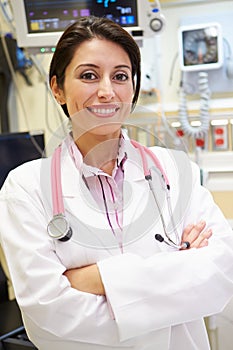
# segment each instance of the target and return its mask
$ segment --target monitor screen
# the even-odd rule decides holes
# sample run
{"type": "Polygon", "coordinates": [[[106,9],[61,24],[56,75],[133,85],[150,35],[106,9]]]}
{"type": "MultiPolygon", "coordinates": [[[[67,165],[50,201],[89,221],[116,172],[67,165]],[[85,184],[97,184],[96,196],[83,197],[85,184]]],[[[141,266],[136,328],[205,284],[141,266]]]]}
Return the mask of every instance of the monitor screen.
{"type": "Polygon", "coordinates": [[[9,133],[0,134],[0,188],[1,188],[10,170],[28,161],[40,158],[45,155],[43,155],[45,146],[44,137],[44,133],[42,132],[34,133],[32,134],[28,132],[18,132],[16,133],[9,133]]]}
{"type": "Polygon", "coordinates": [[[58,1],[32,0],[11,0],[16,29],[17,41],[19,47],[30,48],[32,52],[34,47],[35,53],[42,52],[40,53],[53,52],[58,41],[63,31],[71,24],[76,21],[78,17],[94,15],[100,17],[106,17],[114,21],[119,24],[130,32],[134,32],[136,37],[142,35],[142,31],[140,32],[139,21],[138,17],[140,12],[139,5],[142,7],[141,0],[62,0],[58,1]],[[139,33],[136,33],[137,29],[139,33]]]}
{"type": "Polygon", "coordinates": [[[221,27],[219,23],[203,23],[199,24],[193,24],[181,26],[178,31],[179,39],[180,60],[180,64],[182,71],[197,71],[213,69],[217,69],[221,67],[223,62],[222,38],[221,27]]]}
{"type": "Polygon", "coordinates": [[[123,27],[136,26],[138,25],[136,0],[90,0],[48,1],[24,0],[28,33],[61,32],[70,24],[76,21],[78,17],[94,15],[100,17],[104,16],[118,23],[123,27]]]}

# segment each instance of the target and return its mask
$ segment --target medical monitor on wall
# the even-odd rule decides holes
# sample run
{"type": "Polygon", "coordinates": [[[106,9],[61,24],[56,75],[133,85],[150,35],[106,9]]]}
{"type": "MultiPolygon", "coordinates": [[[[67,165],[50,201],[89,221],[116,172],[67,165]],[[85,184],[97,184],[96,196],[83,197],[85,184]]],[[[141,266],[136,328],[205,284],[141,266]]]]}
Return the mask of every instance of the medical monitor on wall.
{"type": "Polygon", "coordinates": [[[34,49],[35,52],[53,52],[56,44],[60,36],[67,26],[76,21],[78,17],[83,16],[95,15],[101,17],[107,17],[118,23],[127,30],[135,37],[142,37],[143,33],[142,27],[145,26],[146,19],[145,16],[145,6],[151,6],[149,0],[69,0],[57,1],[53,0],[49,1],[41,0],[11,0],[16,29],[17,41],[19,47],[34,49]]]}
{"type": "Polygon", "coordinates": [[[184,25],[180,27],[178,31],[179,39],[180,63],[182,71],[203,71],[213,69],[217,69],[221,67],[223,63],[223,45],[222,32],[220,24],[216,22],[207,23],[184,25]]]}

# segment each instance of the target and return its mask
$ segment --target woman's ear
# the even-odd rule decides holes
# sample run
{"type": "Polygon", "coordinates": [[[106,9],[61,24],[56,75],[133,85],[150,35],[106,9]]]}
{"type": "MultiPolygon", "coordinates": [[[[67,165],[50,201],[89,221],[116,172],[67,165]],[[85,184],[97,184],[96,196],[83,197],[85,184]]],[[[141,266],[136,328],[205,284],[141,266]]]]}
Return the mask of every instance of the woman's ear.
{"type": "Polygon", "coordinates": [[[54,75],[51,79],[50,84],[51,89],[54,97],[59,104],[62,105],[66,103],[64,95],[63,90],[58,87],[57,81],[57,77],[55,76],[54,75]]]}

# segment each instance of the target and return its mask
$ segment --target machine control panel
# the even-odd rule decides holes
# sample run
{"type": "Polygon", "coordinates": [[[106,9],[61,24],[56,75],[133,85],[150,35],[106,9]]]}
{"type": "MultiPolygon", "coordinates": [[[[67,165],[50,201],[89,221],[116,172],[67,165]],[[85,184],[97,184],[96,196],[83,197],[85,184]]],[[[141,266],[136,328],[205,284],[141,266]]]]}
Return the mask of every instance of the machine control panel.
{"type": "Polygon", "coordinates": [[[142,28],[144,33],[143,34],[144,37],[150,37],[162,31],[165,25],[165,19],[161,11],[160,2],[156,0],[149,0],[145,1],[139,0],[138,3],[139,7],[140,19],[140,24],[142,28]]]}

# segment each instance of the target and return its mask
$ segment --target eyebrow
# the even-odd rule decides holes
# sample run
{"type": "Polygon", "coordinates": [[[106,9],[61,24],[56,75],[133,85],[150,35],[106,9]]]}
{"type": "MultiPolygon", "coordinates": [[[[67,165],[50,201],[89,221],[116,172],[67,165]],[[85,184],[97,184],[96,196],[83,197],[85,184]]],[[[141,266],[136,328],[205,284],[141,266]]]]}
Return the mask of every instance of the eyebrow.
{"type": "MultiPolygon", "coordinates": [[[[83,67],[97,68],[101,68],[100,67],[92,63],[86,63],[78,65],[75,69],[76,70],[83,67]]],[[[121,64],[113,67],[116,69],[117,67],[117,69],[122,68],[126,68],[130,70],[131,70],[131,67],[127,65],[123,64],[121,64]]]]}

